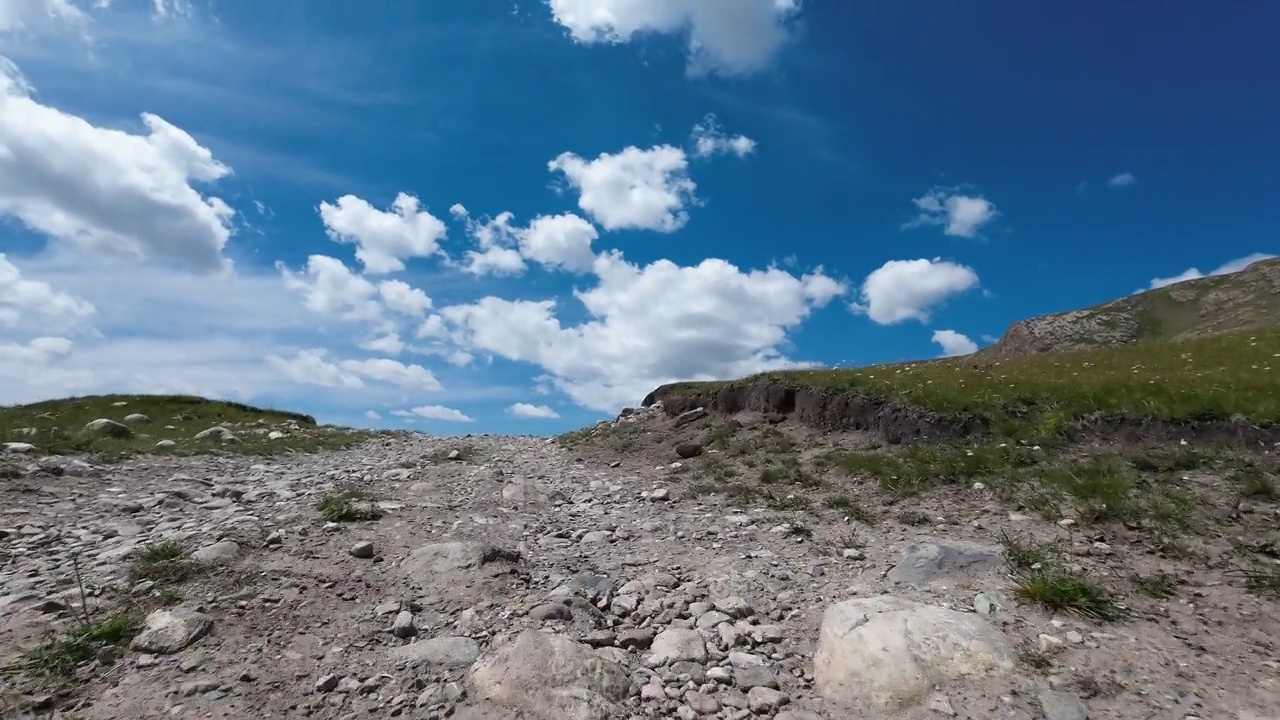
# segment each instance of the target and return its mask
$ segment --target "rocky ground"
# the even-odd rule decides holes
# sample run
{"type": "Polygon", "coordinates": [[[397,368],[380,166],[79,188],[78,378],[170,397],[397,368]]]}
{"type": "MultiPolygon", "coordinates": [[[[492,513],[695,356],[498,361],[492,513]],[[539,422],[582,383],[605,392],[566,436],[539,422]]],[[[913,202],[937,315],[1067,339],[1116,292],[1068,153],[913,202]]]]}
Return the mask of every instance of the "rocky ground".
{"type": "MultiPolygon", "coordinates": [[[[1240,546],[1226,533],[1198,535],[1179,556],[1129,548],[1126,529],[1086,529],[1007,505],[979,482],[889,505],[851,482],[837,501],[817,506],[787,492],[752,497],[707,491],[706,479],[718,452],[675,442],[697,425],[652,412],[633,416],[624,442],[583,442],[567,447],[544,438],[383,435],[349,449],[264,459],[238,455],[140,456],[114,465],[23,453],[0,482],[0,664],[6,665],[0,715],[98,719],[368,717],[558,720],[580,718],[774,718],[784,720],[999,718],[1269,720],[1280,717],[1280,616],[1274,599],[1231,572],[1240,546]],[[1117,604],[1104,620],[1049,610],[1018,595],[1014,553],[1047,541],[1060,549],[1073,569],[1111,589],[1117,604]]],[[[794,438],[800,457],[812,436],[775,418],[741,417],[738,425],[747,440],[757,425],[794,438]]],[[[1276,528],[1277,504],[1265,498],[1223,513],[1248,513],[1247,528],[1276,528]]]]}

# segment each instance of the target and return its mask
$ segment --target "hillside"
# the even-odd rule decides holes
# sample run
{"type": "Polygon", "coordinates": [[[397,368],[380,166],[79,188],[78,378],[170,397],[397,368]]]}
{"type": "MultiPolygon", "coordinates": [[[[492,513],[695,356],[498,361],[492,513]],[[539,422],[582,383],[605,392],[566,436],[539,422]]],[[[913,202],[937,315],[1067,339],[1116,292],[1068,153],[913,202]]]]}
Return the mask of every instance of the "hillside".
{"type": "Polygon", "coordinates": [[[306,416],[192,397],[100,395],[0,410],[0,717],[94,720],[401,717],[464,720],[633,720],[637,718],[819,720],[842,718],[1061,720],[1067,718],[1270,718],[1280,703],[1280,534],[1280,422],[1280,330],[1015,357],[980,364],[951,360],[849,370],[778,373],[734,382],[670,385],[620,417],[555,439],[358,432],[316,425],[306,416]]]}
{"type": "Polygon", "coordinates": [[[972,359],[998,359],[1012,356],[1126,345],[1147,342],[1192,339],[1232,333],[1261,332],[1280,328],[1280,262],[1279,258],[1256,262],[1237,273],[1191,280],[1125,297],[1089,308],[1045,315],[1013,323],[998,343],[976,352],[972,359]]]}

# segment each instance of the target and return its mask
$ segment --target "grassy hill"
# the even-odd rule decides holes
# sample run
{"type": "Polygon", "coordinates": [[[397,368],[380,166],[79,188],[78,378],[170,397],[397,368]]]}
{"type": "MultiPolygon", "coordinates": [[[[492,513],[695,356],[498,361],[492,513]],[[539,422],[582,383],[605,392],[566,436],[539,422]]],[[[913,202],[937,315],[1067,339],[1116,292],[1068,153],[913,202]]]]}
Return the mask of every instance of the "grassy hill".
{"type": "Polygon", "coordinates": [[[364,434],[317,426],[315,419],[307,415],[191,396],[157,395],[99,395],[45,401],[32,404],[0,407],[0,443],[31,443],[39,454],[89,454],[108,459],[156,451],[158,443],[163,451],[173,454],[197,454],[214,450],[250,454],[273,454],[292,451],[303,452],[332,447],[345,447],[364,438],[364,434]],[[196,436],[218,426],[230,431],[230,437],[216,431],[204,437],[196,436]],[[101,428],[91,429],[89,424],[102,419],[113,421],[101,428]]]}
{"type": "Polygon", "coordinates": [[[974,360],[1173,340],[1182,340],[1237,333],[1252,333],[1280,329],[1280,258],[1256,262],[1237,273],[1186,281],[1122,298],[1089,308],[1045,315],[1014,323],[998,343],[977,353],[974,360]]]}

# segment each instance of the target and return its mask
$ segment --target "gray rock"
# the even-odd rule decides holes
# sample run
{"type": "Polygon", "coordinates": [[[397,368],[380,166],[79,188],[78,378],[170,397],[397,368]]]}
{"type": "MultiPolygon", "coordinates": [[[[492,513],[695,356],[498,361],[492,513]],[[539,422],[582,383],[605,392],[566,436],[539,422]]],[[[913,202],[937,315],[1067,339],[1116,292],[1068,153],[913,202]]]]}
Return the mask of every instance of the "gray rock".
{"type": "Polygon", "coordinates": [[[413,614],[407,610],[401,610],[397,614],[393,622],[391,631],[394,636],[400,638],[407,638],[415,636],[418,632],[418,630],[414,623],[413,614]]]}
{"type": "MultiPolygon", "coordinates": [[[[510,711],[521,710],[519,717],[529,720],[605,720],[621,715],[621,703],[629,695],[630,679],[619,665],[602,657],[588,646],[564,636],[534,631],[524,631],[489,655],[478,661],[470,674],[471,696],[478,700],[510,711]]],[[[516,717],[514,711],[504,717],[516,717]]]]}
{"type": "Polygon", "coordinates": [[[27,454],[32,452],[36,449],[34,444],[22,442],[7,442],[3,444],[3,453],[20,454],[27,454]]]}
{"type": "Polygon", "coordinates": [[[968,573],[999,568],[1004,562],[1002,554],[998,548],[972,543],[956,541],[911,544],[903,549],[897,564],[887,575],[891,582],[913,584],[968,573]]]}
{"type": "Polygon", "coordinates": [[[750,710],[757,714],[764,714],[773,713],[790,702],[790,697],[784,693],[774,689],[765,687],[754,687],[747,694],[748,705],[750,710]]]}
{"type": "Polygon", "coordinates": [[[644,662],[650,667],[656,667],[684,660],[701,663],[707,660],[707,648],[701,635],[694,629],[669,628],[656,635],[651,644],[650,653],[644,662]]]}
{"type": "Polygon", "coordinates": [[[674,423],[674,427],[678,428],[682,426],[693,422],[707,416],[708,412],[704,407],[699,407],[684,412],[678,415],[674,423]]]}
{"type": "Polygon", "coordinates": [[[207,564],[224,564],[232,562],[240,556],[240,547],[236,542],[229,540],[223,540],[200,548],[192,553],[191,558],[197,562],[207,564]]]}
{"type": "Polygon", "coordinates": [[[708,629],[713,628],[723,622],[731,622],[732,618],[725,613],[713,610],[704,613],[699,616],[695,622],[695,627],[699,628],[708,629]]]}
{"type": "Polygon", "coordinates": [[[477,642],[469,637],[453,637],[448,636],[425,639],[395,648],[390,652],[394,659],[444,667],[470,667],[477,659],[481,651],[477,642]]]}
{"type": "Polygon", "coordinates": [[[212,626],[212,618],[202,613],[180,607],[169,610],[157,610],[147,615],[144,628],[131,642],[130,647],[134,650],[156,654],[171,654],[181,651],[208,633],[212,626]]]}
{"type": "Polygon", "coordinates": [[[696,443],[686,442],[675,445],[674,449],[677,455],[684,459],[689,459],[701,455],[703,451],[702,446],[696,443]]]}
{"type": "Polygon", "coordinates": [[[503,563],[518,562],[520,558],[518,553],[501,549],[485,543],[456,541],[431,544],[414,549],[410,555],[401,562],[401,568],[410,578],[422,582],[430,582],[431,576],[450,572],[477,569],[491,563],[503,563]]]}
{"type": "Polygon", "coordinates": [[[368,541],[361,541],[353,545],[349,551],[352,556],[359,559],[370,559],[375,556],[375,552],[373,543],[368,541]]]}
{"type": "Polygon", "coordinates": [[[561,603],[547,603],[533,608],[529,613],[529,617],[536,621],[546,621],[550,620],[565,621],[573,621],[573,614],[570,607],[561,603]]]}
{"type": "Polygon", "coordinates": [[[617,643],[618,647],[626,649],[646,649],[650,647],[655,637],[655,631],[651,628],[636,628],[623,631],[618,634],[617,643]]]}
{"type": "Polygon", "coordinates": [[[127,424],[134,425],[148,424],[152,422],[150,418],[146,415],[141,413],[131,413],[122,418],[123,422],[127,424]]]}
{"type": "Polygon", "coordinates": [[[102,418],[91,421],[86,424],[84,429],[88,432],[99,435],[120,439],[126,439],[132,436],[133,432],[128,426],[110,419],[102,418]]]}
{"type": "Polygon", "coordinates": [[[909,601],[889,595],[848,600],[828,607],[824,613],[814,660],[814,685],[831,706],[847,714],[886,715],[920,702],[933,687],[963,678],[978,677],[987,678],[1012,671],[1015,659],[1001,632],[979,616],[909,601]]]}
{"type": "Polygon", "coordinates": [[[157,452],[164,453],[171,452],[177,448],[177,444],[175,441],[166,439],[157,442],[154,448],[157,452]]]}
{"type": "Polygon", "coordinates": [[[1088,716],[1087,706],[1075,695],[1065,692],[1050,690],[1042,690],[1038,695],[1038,701],[1045,720],[1087,720],[1088,716]]]}

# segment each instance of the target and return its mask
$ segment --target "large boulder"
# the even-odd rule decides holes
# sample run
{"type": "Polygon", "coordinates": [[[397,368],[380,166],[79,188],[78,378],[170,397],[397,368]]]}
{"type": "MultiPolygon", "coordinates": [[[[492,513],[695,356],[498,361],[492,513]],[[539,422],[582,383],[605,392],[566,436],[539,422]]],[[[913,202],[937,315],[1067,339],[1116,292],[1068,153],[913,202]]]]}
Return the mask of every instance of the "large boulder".
{"type": "Polygon", "coordinates": [[[854,716],[880,717],[917,703],[937,684],[974,676],[987,678],[1009,672],[1014,666],[1014,656],[1000,631],[979,616],[906,600],[888,594],[874,597],[849,600],[828,607],[823,616],[814,662],[815,686],[834,710],[854,716]]]}
{"type": "Polygon", "coordinates": [[[477,661],[470,674],[471,697],[482,703],[502,708],[508,712],[493,717],[518,717],[524,720],[606,720],[619,716],[630,685],[628,674],[621,666],[598,653],[589,646],[562,635],[529,630],[522,632],[513,639],[477,661]]]}
{"type": "Polygon", "coordinates": [[[85,430],[90,433],[120,439],[126,439],[132,436],[133,432],[128,426],[110,419],[100,418],[89,422],[85,426],[85,430]]]}

